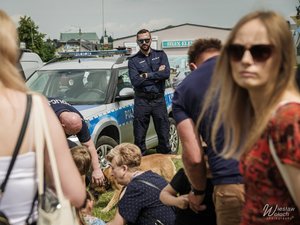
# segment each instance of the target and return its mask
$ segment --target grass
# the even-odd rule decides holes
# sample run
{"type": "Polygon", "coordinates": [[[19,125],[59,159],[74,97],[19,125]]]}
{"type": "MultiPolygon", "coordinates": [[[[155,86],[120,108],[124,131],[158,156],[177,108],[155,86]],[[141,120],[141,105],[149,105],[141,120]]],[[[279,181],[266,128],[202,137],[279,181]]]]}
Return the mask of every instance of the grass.
{"type": "MultiPolygon", "coordinates": [[[[108,212],[101,212],[101,211],[108,203],[113,195],[113,191],[109,191],[101,195],[98,201],[94,206],[93,213],[93,215],[105,221],[110,221],[114,216],[116,211],[116,207],[115,207],[111,210],[108,212]]],[[[175,165],[177,170],[183,166],[182,161],[181,159],[173,159],[173,161],[175,165]]],[[[179,148],[178,154],[181,154],[181,144],[179,148]]],[[[149,150],[149,154],[154,153],[156,152],[152,150],[149,150]]]]}
{"type": "Polygon", "coordinates": [[[116,211],[116,207],[115,207],[111,210],[108,212],[101,212],[101,211],[108,203],[112,197],[113,195],[113,191],[108,191],[100,196],[99,200],[95,205],[93,211],[94,216],[100,218],[105,221],[110,221],[114,216],[116,211]]]}

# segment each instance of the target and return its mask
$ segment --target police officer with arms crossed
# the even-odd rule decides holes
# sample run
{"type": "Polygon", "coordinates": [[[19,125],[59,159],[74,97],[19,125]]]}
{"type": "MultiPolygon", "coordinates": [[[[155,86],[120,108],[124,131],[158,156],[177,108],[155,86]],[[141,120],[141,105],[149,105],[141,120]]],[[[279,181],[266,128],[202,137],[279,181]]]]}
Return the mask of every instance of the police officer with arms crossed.
{"type": "MultiPolygon", "coordinates": [[[[67,137],[74,135],[76,135],[82,145],[86,146],[90,152],[92,157],[92,166],[93,170],[92,175],[92,182],[98,184],[102,184],[104,181],[104,176],[99,164],[98,157],[95,146],[92,140],[87,126],[81,113],[77,110],[71,105],[64,100],[52,98],[48,98],[49,105],[51,106],[59,120],[62,126],[67,137]]],[[[72,143],[68,140],[69,147],[73,147],[72,143]]]]}
{"type": "Polygon", "coordinates": [[[137,43],[141,50],[129,58],[128,66],[130,79],[135,91],[134,108],[134,123],[133,121],[134,131],[135,143],[141,150],[144,156],[146,149],[145,139],[150,120],[150,116],[152,116],[159,142],[157,149],[157,153],[170,153],[171,151],[169,141],[169,125],[168,116],[165,99],[164,100],[165,81],[170,75],[170,69],[168,59],[164,51],[152,49],[150,46],[152,41],[150,31],[143,29],[137,32],[137,43]]]}

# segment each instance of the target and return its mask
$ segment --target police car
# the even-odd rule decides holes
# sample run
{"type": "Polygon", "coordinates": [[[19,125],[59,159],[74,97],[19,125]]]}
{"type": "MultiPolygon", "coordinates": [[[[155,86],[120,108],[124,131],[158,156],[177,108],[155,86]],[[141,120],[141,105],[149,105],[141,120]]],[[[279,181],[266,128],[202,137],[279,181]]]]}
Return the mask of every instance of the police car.
{"type": "MultiPolygon", "coordinates": [[[[134,143],[133,128],[133,104],[134,92],[129,77],[127,55],[120,56],[120,51],[113,51],[100,51],[90,52],[70,53],[45,65],[30,76],[26,82],[28,87],[34,91],[39,92],[48,97],[60,98],[73,105],[84,117],[88,125],[93,140],[95,144],[100,162],[103,167],[106,163],[105,156],[115,145],[124,142],[134,143]]],[[[169,83],[166,84],[165,99],[169,115],[170,125],[170,141],[172,153],[177,153],[179,144],[179,141],[174,119],[172,117],[172,113],[171,106],[173,94],[173,90],[169,83]]],[[[153,122],[151,120],[146,139],[147,148],[156,148],[158,141],[153,122]]]]}

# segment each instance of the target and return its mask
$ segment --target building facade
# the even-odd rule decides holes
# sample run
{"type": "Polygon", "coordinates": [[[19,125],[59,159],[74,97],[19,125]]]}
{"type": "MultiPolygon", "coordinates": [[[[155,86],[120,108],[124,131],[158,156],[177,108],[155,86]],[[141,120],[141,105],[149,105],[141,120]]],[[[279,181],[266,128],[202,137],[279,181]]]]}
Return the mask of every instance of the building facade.
{"type": "MultiPolygon", "coordinates": [[[[152,37],[152,47],[155,49],[163,49],[168,56],[175,55],[186,55],[188,48],[193,42],[193,40],[200,38],[219,38],[222,42],[225,41],[230,31],[230,28],[222,28],[206,26],[199,25],[186,23],[187,24],[183,24],[175,26],[169,26],[165,28],[157,30],[151,31],[152,37]]],[[[137,52],[139,49],[136,43],[136,34],[130,36],[119,38],[114,40],[113,45],[114,48],[120,47],[124,47],[131,48],[133,53],[137,52]]]]}
{"type": "Polygon", "coordinates": [[[98,50],[100,42],[100,40],[95,32],[83,33],[80,29],[78,33],[60,33],[60,39],[57,44],[56,49],[56,53],[63,52],[70,52],[79,51],[77,52],[86,51],[91,51],[98,50]]]}
{"type": "MultiPolygon", "coordinates": [[[[193,24],[186,23],[176,26],[169,26],[165,28],[157,30],[151,31],[152,38],[152,42],[151,47],[155,49],[161,49],[165,51],[168,57],[171,69],[171,76],[174,77],[180,74],[184,74],[189,71],[187,55],[188,48],[192,44],[194,40],[201,38],[217,38],[224,42],[229,34],[230,30],[229,28],[220,28],[216,27],[204,26],[193,24]]],[[[113,45],[114,48],[123,47],[130,48],[132,54],[136,53],[139,49],[139,48],[136,42],[136,34],[130,36],[119,38],[114,40],[113,45]]]]}

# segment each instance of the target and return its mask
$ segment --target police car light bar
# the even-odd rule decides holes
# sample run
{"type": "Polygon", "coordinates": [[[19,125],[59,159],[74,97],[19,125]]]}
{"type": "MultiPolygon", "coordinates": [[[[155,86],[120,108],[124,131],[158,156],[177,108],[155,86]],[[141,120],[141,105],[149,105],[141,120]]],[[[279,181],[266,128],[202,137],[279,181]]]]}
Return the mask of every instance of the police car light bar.
{"type": "Polygon", "coordinates": [[[123,50],[105,50],[91,51],[73,52],[59,52],[59,54],[63,57],[80,57],[97,56],[101,56],[106,57],[104,56],[122,55],[126,55],[131,53],[126,49],[123,50]]]}

